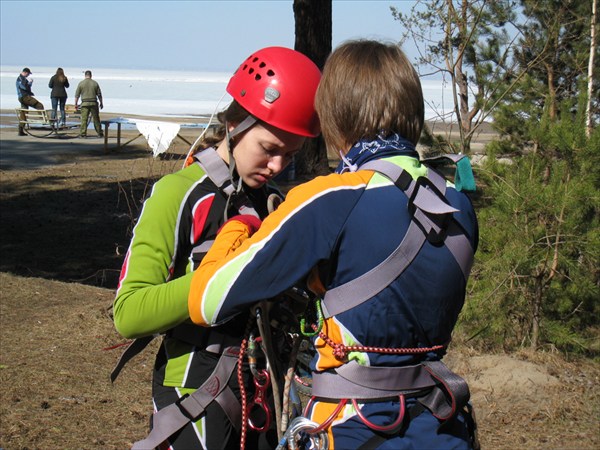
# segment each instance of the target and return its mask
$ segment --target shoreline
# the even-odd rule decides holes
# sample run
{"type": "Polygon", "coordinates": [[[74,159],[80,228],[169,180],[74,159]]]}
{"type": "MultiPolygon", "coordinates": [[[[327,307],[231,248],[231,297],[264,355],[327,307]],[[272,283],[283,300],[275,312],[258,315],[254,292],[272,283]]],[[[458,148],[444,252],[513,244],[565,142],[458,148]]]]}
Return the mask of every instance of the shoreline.
{"type": "MultiPolygon", "coordinates": [[[[111,119],[119,117],[125,117],[134,119],[183,123],[207,123],[211,116],[210,114],[186,115],[181,115],[158,116],[147,114],[134,114],[111,112],[103,112],[101,109],[100,114],[100,119],[103,120],[111,119]]],[[[10,109],[2,108],[0,111],[0,127],[5,128],[17,128],[17,118],[15,109],[10,109]]]]}
{"type": "MultiPolygon", "coordinates": [[[[101,109],[100,114],[100,119],[103,120],[119,117],[126,117],[134,119],[187,123],[206,123],[210,120],[211,114],[176,114],[164,115],[142,114],[133,114],[122,112],[105,112],[101,109]]],[[[426,120],[425,123],[431,129],[434,134],[453,134],[458,133],[458,124],[455,122],[447,122],[432,120],[426,120]]],[[[0,125],[7,127],[12,126],[16,127],[17,122],[15,109],[3,108],[0,111],[0,125]]],[[[495,135],[496,133],[492,128],[490,122],[485,122],[481,127],[474,140],[475,141],[479,140],[478,136],[483,135],[495,135]]]]}

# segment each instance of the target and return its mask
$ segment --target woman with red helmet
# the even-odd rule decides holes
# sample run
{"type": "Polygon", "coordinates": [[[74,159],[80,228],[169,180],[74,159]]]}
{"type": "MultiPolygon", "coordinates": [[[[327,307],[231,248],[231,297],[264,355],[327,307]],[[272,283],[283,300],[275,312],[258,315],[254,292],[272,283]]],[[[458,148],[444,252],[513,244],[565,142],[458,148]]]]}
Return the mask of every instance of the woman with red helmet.
{"type": "MultiPolygon", "coordinates": [[[[209,329],[193,325],[188,314],[188,294],[192,276],[223,223],[231,217],[243,214],[255,215],[257,221],[264,218],[273,208],[271,203],[281,195],[270,181],[285,168],[307,139],[319,134],[319,124],[313,103],[321,72],[310,59],[296,51],[281,47],[268,47],[255,52],[242,63],[231,78],[226,90],[233,98],[232,103],[217,116],[220,122],[216,132],[200,141],[199,150],[192,146],[184,168],[159,180],[145,202],[124,261],[114,304],[114,320],[116,328],[123,337],[136,339],[124,355],[123,363],[150,342],[154,336],[161,334],[163,338],[155,363],[153,377],[153,429],[148,437],[133,448],[167,447],[171,449],[193,449],[240,448],[241,424],[240,387],[232,366],[231,349],[241,345],[249,313],[243,312],[225,324],[209,329]],[[203,396],[194,409],[186,408],[186,397],[197,391],[203,396]]],[[[276,437],[250,431],[244,438],[249,448],[274,447],[276,437]]],[[[253,392],[246,369],[242,375],[246,391],[253,392]]]]}

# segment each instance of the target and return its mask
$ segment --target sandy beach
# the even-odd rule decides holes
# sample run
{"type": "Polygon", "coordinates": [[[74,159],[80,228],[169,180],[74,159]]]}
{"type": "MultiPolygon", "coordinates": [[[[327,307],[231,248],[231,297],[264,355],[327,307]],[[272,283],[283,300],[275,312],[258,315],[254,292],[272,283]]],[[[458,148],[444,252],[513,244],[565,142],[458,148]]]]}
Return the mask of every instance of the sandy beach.
{"type": "MultiPolygon", "coordinates": [[[[86,139],[75,138],[77,130],[72,130],[68,136],[51,136],[44,138],[17,135],[17,118],[14,110],[4,109],[0,111],[0,170],[5,170],[11,168],[30,168],[55,163],[73,153],[82,154],[89,152],[104,150],[104,139],[94,138],[94,131],[92,127],[88,133],[90,137],[86,139]],[[31,158],[33,151],[36,158],[31,158]]],[[[185,117],[159,117],[100,112],[101,121],[121,117],[154,121],[178,123],[183,126],[178,134],[189,142],[193,142],[203,130],[190,126],[208,123],[210,117],[206,115],[200,115],[195,118],[185,117]]],[[[476,134],[472,144],[472,153],[477,154],[483,154],[485,145],[491,141],[496,135],[489,124],[484,124],[476,134]]],[[[457,125],[438,122],[427,122],[433,133],[452,139],[457,139],[458,133],[457,125]]],[[[185,154],[190,146],[180,138],[175,138],[168,151],[172,156],[185,154]]],[[[121,136],[121,143],[125,143],[140,134],[133,126],[122,127],[121,136]]],[[[111,151],[116,150],[117,142],[117,127],[113,124],[108,127],[108,144],[111,151]]],[[[142,135],[124,148],[146,148],[151,154],[151,150],[142,135]]],[[[337,159],[337,155],[329,155],[331,159],[337,159]]]]}
{"type": "MultiPolygon", "coordinates": [[[[44,138],[29,136],[17,136],[17,118],[14,110],[0,110],[0,170],[5,170],[11,168],[31,168],[56,163],[72,154],[84,154],[98,151],[104,153],[104,140],[100,138],[95,138],[93,127],[88,131],[88,139],[83,139],[76,137],[77,129],[71,130],[68,134],[54,135],[44,138]]],[[[194,124],[204,124],[208,122],[208,116],[200,116],[196,118],[154,117],[101,112],[100,117],[102,121],[120,117],[165,122],[173,122],[188,125],[180,128],[179,134],[189,142],[194,142],[202,130],[198,128],[188,127],[194,124]]],[[[187,152],[190,146],[180,138],[175,138],[168,151],[174,155],[187,152]]],[[[121,144],[126,142],[140,134],[134,126],[123,126],[121,132],[121,144]]],[[[108,127],[108,145],[110,151],[115,151],[117,144],[117,126],[113,124],[108,127]]],[[[121,150],[146,148],[152,157],[152,151],[142,135],[121,150]]]]}

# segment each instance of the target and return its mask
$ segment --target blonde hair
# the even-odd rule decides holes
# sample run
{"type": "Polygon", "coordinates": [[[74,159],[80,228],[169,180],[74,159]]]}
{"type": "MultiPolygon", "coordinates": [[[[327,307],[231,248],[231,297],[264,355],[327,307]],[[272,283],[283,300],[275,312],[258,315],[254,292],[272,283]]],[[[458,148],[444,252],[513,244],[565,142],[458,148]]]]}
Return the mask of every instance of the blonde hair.
{"type": "Polygon", "coordinates": [[[327,147],[335,151],[341,150],[346,151],[360,139],[373,139],[380,135],[387,136],[396,132],[416,145],[419,139],[424,121],[424,108],[422,91],[419,77],[411,63],[398,45],[369,40],[347,41],[332,52],[326,62],[316,96],[315,104],[320,120],[322,131],[327,147]]]}

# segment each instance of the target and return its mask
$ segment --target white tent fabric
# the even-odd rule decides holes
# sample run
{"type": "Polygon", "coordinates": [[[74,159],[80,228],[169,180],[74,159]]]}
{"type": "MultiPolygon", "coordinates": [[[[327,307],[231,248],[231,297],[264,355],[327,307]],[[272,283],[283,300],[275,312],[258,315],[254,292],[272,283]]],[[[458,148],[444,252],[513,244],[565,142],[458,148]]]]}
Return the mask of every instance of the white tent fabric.
{"type": "Polygon", "coordinates": [[[150,147],[152,148],[154,157],[156,157],[162,153],[166,152],[174,138],[176,137],[180,129],[180,125],[176,123],[141,120],[135,120],[136,127],[139,131],[146,139],[150,147]]]}

